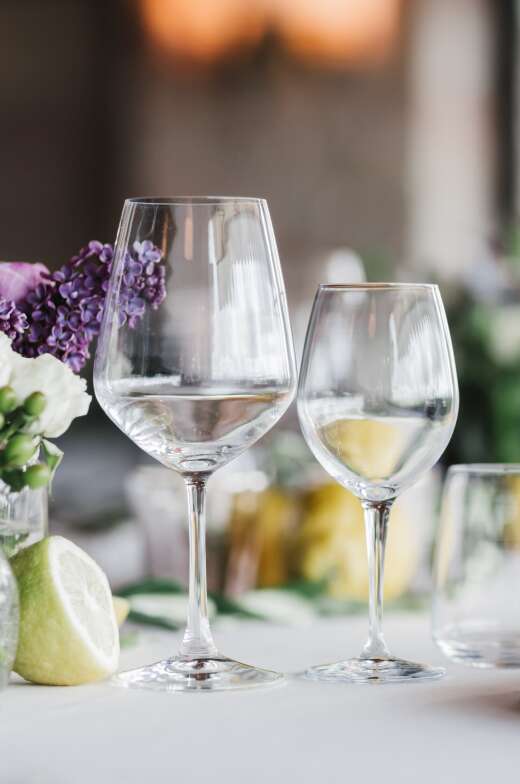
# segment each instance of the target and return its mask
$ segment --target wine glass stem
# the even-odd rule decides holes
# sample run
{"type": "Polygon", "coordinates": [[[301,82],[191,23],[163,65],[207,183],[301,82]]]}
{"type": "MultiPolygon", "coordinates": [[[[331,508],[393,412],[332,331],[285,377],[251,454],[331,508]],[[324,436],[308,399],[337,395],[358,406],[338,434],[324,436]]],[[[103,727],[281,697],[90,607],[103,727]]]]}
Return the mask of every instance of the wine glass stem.
{"type": "Polygon", "coordinates": [[[388,522],[392,501],[380,502],[367,502],[363,502],[368,561],[369,595],[369,636],[361,655],[362,659],[384,659],[390,656],[382,631],[383,605],[383,587],[385,550],[388,522]]]}
{"type": "Polygon", "coordinates": [[[185,478],[188,504],[189,524],[189,598],[187,620],[187,625],[180,650],[181,656],[192,659],[212,657],[218,653],[212,637],[208,618],[207,599],[206,555],[205,512],[206,476],[195,474],[185,478]]]}

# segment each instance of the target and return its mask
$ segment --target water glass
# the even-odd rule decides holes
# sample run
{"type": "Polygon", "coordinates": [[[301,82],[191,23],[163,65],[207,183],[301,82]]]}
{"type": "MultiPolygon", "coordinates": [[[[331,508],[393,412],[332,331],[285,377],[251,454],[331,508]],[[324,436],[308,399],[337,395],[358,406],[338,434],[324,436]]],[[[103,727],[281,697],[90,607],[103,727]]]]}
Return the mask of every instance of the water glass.
{"type": "Polygon", "coordinates": [[[520,667],[520,465],[489,464],[453,465],[448,472],[443,494],[440,525],[437,537],[434,566],[435,587],[433,601],[433,636],[438,646],[450,660],[482,667],[520,667]]]}
{"type": "Polygon", "coordinates": [[[48,532],[48,488],[33,489],[26,487],[18,492],[14,492],[4,483],[0,481],[0,547],[9,559],[21,549],[28,546],[45,537],[48,532]]]}
{"type": "Polygon", "coordinates": [[[5,557],[0,547],[0,690],[6,687],[15,658],[18,636],[19,608],[17,584],[6,557],[5,557]]]}

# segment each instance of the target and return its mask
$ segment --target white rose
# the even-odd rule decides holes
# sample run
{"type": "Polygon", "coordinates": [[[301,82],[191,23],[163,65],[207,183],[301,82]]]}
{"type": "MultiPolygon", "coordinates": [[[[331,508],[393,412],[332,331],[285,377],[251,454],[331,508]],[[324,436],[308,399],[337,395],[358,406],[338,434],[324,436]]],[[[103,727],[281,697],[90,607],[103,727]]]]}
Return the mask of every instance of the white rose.
{"type": "MultiPolygon", "coordinates": [[[[74,374],[68,366],[50,354],[44,354],[32,360],[13,353],[11,358],[12,368],[8,383],[12,386],[19,401],[24,401],[32,392],[40,391],[46,396],[46,408],[31,428],[34,433],[41,433],[46,437],[52,438],[62,435],[69,427],[73,419],[88,412],[91,396],[86,393],[86,381],[74,374]]],[[[2,346],[0,343],[0,363],[2,346]]]]}
{"type": "Polygon", "coordinates": [[[12,369],[14,353],[11,347],[11,340],[2,332],[0,332],[0,387],[7,385],[10,379],[12,369]]]}

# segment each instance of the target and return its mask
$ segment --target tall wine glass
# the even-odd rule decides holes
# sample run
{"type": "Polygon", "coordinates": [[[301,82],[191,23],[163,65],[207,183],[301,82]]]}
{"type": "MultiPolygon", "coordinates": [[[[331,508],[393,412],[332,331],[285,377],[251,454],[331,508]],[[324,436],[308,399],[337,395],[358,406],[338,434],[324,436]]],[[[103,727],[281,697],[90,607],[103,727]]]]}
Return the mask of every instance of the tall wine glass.
{"type": "Polygon", "coordinates": [[[266,202],[260,199],[215,197],[158,198],[126,200],[115,245],[113,267],[95,365],[95,388],[98,401],[115,424],[144,451],[183,477],[186,486],[189,524],[189,604],[187,626],[178,655],[118,676],[123,685],[170,691],[232,689],[266,684],[281,679],[279,674],[236,662],[220,653],[214,643],[208,619],[207,606],[204,505],[206,484],[213,472],[246,450],[273,426],[288,407],[295,393],[296,374],[285,294],[274,235],[266,202]]]}
{"type": "Polygon", "coordinates": [[[360,499],[364,509],[369,571],[369,638],[359,658],[311,668],[306,674],[308,678],[352,682],[381,682],[440,677],[443,670],[395,658],[389,653],[382,630],[383,580],[385,545],[390,509],[396,497],[436,463],[450,440],[456,421],[458,409],[458,390],[451,341],[439,289],[435,285],[374,283],[354,285],[325,285],[320,287],[316,296],[306,338],[298,395],[298,410],[303,433],[313,453],[330,475],[360,499]]]}

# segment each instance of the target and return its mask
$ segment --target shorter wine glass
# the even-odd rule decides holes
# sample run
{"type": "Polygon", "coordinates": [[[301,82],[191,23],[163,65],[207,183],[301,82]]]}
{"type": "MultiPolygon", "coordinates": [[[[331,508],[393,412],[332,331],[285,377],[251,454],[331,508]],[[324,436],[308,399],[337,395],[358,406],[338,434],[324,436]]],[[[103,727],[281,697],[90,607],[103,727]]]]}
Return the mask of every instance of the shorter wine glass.
{"type": "Polygon", "coordinates": [[[322,285],[316,295],[305,343],[298,395],[298,411],[303,432],[309,446],[318,460],[333,478],[357,496],[364,509],[369,571],[369,637],[360,657],[310,668],[304,675],[310,679],[353,682],[391,682],[438,678],[445,670],[396,658],[390,654],[382,632],[384,553],[390,510],[395,498],[435,464],[451,438],[458,412],[458,387],[449,331],[439,290],[435,285],[370,283],[351,285],[322,285]]]}
{"type": "Polygon", "coordinates": [[[520,603],[518,599],[520,583],[520,465],[489,464],[453,465],[448,472],[443,493],[440,523],[436,543],[434,566],[435,583],[432,613],[433,637],[442,652],[451,660],[480,667],[520,667],[520,603]]]}

